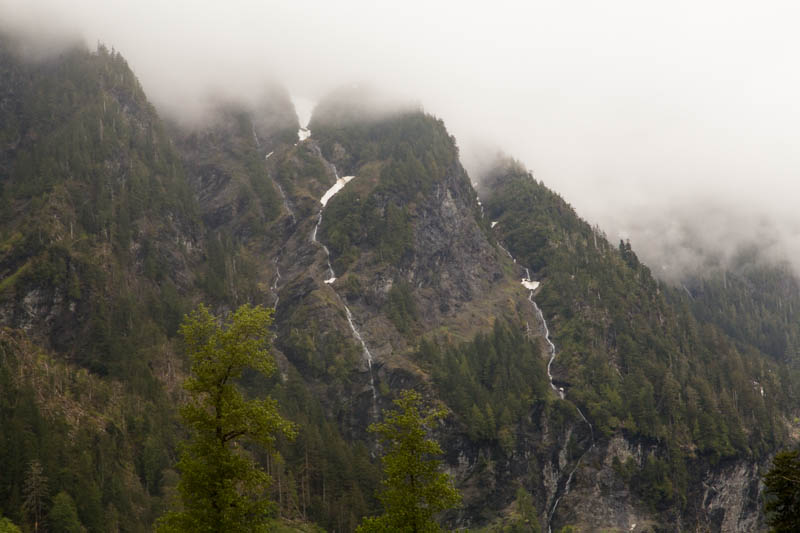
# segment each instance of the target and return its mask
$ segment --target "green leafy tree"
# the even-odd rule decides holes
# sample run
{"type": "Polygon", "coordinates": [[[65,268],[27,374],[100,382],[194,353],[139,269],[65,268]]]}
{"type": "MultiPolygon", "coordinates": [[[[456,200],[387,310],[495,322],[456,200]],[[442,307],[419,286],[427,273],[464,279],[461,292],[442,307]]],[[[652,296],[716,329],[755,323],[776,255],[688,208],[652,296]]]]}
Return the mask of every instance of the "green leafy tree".
{"type": "Polygon", "coordinates": [[[191,375],[183,385],[189,394],[189,402],[181,408],[181,417],[192,433],[191,440],[184,445],[178,465],[182,475],[178,487],[183,506],[182,510],[169,513],[158,521],[158,530],[162,532],[182,531],[203,532],[251,532],[268,530],[272,505],[268,498],[270,477],[252,458],[243,445],[252,443],[271,451],[277,434],[294,436],[294,426],[279,415],[276,401],[271,398],[246,400],[235,383],[247,367],[267,376],[274,372],[275,364],[269,353],[267,343],[273,310],[260,307],[242,306],[221,326],[203,305],[185,318],[180,330],[192,363],[191,375]]]}
{"type": "Polygon", "coordinates": [[[14,524],[11,520],[5,517],[0,516],[0,533],[21,533],[20,528],[14,524]]]}
{"type": "Polygon", "coordinates": [[[784,533],[800,531],[800,451],[784,451],[778,453],[773,460],[773,466],[764,477],[766,500],[765,508],[767,519],[773,533],[784,533]]]}
{"type": "Polygon", "coordinates": [[[68,493],[61,491],[54,497],[52,506],[48,514],[49,530],[55,533],[81,533],[86,530],[81,524],[78,515],[76,506],[74,501],[68,493]]]}
{"type": "Polygon", "coordinates": [[[444,416],[444,411],[435,409],[422,414],[422,397],[417,391],[405,390],[394,402],[398,409],[386,413],[384,422],[371,425],[370,431],[377,433],[382,444],[387,447],[383,460],[385,478],[379,496],[384,508],[384,515],[367,518],[357,530],[358,533],[383,532],[387,531],[415,533],[437,532],[442,530],[434,519],[434,515],[460,503],[460,494],[453,486],[450,476],[439,470],[441,461],[436,457],[443,453],[438,443],[427,436],[433,424],[444,416]]]}

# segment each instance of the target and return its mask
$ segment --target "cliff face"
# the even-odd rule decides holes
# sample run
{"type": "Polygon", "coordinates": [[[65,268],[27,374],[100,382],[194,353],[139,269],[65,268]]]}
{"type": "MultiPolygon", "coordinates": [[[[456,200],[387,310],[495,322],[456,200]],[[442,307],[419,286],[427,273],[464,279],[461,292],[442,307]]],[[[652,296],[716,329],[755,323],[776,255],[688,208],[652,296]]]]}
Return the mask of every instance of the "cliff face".
{"type": "Polygon", "coordinates": [[[182,364],[170,341],[186,309],[202,257],[194,202],[179,159],[157,116],[121,55],[101,47],[94,53],[78,47],[32,63],[19,57],[15,44],[0,38],[0,78],[0,324],[1,328],[0,443],[0,506],[3,514],[23,523],[21,492],[32,460],[40,464],[54,494],[64,490],[74,499],[82,523],[92,532],[123,524],[132,531],[148,530],[163,507],[164,487],[170,476],[176,435],[173,429],[174,403],[167,396],[179,386],[182,364]]]}
{"type": "MultiPolygon", "coordinates": [[[[140,304],[159,297],[166,285],[172,293],[187,292],[195,283],[198,239],[195,202],[183,174],[182,165],[154,109],[149,105],[136,79],[122,57],[101,47],[95,54],[79,49],[66,51],[59,57],[31,64],[17,57],[9,44],[2,56],[4,68],[19,74],[0,79],[4,100],[3,138],[16,140],[3,158],[2,203],[0,267],[3,283],[0,295],[0,324],[23,329],[49,346],[105,373],[118,362],[109,360],[106,330],[119,302],[137,297],[140,304]]],[[[132,320],[119,316],[120,327],[132,331],[132,320]]],[[[174,300],[168,313],[179,313],[174,300]]],[[[152,305],[163,308],[165,298],[152,305]]]]}
{"type": "MultiPolygon", "coordinates": [[[[122,490],[103,473],[81,467],[87,481],[58,481],[63,490],[98,495],[77,502],[82,516],[131,518],[144,508],[135,526],[146,530],[174,484],[174,408],[184,367],[174,337],[183,313],[202,300],[223,313],[245,302],[275,306],[275,352],[281,375],[270,383],[245,383],[252,394],[269,390],[304,428],[296,443],[279,443],[283,462],[269,462],[281,515],[314,520],[334,530],[352,530],[364,514],[375,511],[376,446],[365,431],[401,388],[417,387],[451,412],[437,433],[465,506],[444,518],[455,527],[522,525],[521,502],[530,496],[542,530],[574,526],[581,531],[762,530],[758,473],[774,450],[790,441],[786,423],[792,402],[790,380],[780,363],[698,319],[679,293],[655,280],[628,245],[615,246],[574,214],[570,206],[514,163],[500,162],[483,182],[480,201],[459,161],[457,145],[440,121],[418,110],[340,93],[321,103],[310,125],[310,139],[298,139],[299,124],[285,93],[272,91],[261,107],[223,106],[203,128],[164,127],[122,58],[117,53],[76,51],[32,67],[0,47],[0,206],[0,324],[18,330],[1,338],[29,337],[58,362],[59,374],[116,399],[111,415],[89,401],[93,421],[107,416],[113,425],[82,427],[95,458],[121,457],[129,472],[122,490]],[[113,448],[115,437],[131,442],[113,448]]],[[[26,391],[36,409],[51,413],[52,406],[34,395],[43,371],[25,340],[26,391]]],[[[21,464],[57,445],[70,430],[51,435],[37,425],[40,445],[17,439],[0,450],[29,448],[21,464]]],[[[9,402],[0,405],[0,416],[25,426],[26,416],[9,402]]],[[[0,459],[18,482],[24,474],[11,453],[0,453],[0,459]]],[[[13,507],[19,497],[7,483],[0,494],[13,507]]]]}

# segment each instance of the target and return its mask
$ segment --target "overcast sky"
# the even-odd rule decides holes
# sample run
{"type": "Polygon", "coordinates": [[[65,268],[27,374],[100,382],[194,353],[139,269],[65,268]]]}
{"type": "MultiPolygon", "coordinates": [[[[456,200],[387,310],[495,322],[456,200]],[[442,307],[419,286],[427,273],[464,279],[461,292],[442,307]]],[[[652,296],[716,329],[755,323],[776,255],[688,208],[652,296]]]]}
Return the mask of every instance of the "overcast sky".
{"type": "Polygon", "coordinates": [[[338,85],[359,80],[390,88],[421,102],[426,110],[443,118],[457,138],[469,167],[478,145],[496,145],[525,163],[537,177],[564,196],[588,221],[599,224],[613,240],[623,233],[652,261],[673,262],[680,254],[658,255],[657,251],[680,245],[690,227],[695,238],[722,249],[742,238],[772,239],[800,266],[800,193],[800,151],[796,146],[800,121],[800,71],[798,67],[800,8],[796,2],[611,1],[441,2],[312,1],[92,0],[0,0],[0,21],[44,35],[74,30],[91,44],[101,41],[123,52],[153,101],[162,109],[190,109],[211,90],[223,90],[241,98],[255,98],[266,78],[281,80],[294,94],[314,100],[338,85]]]}

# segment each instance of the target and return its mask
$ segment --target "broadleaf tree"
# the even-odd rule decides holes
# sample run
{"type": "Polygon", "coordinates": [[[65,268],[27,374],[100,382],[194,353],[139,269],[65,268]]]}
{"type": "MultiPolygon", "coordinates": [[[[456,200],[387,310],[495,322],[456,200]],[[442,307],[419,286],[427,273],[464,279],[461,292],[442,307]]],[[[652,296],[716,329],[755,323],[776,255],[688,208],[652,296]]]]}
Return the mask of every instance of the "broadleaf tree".
{"type": "Polygon", "coordinates": [[[435,519],[435,515],[460,504],[461,498],[449,475],[440,470],[442,449],[438,443],[428,436],[435,422],[444,417],[445,413],[442,409],[423,410],[421,394],[407,389],[394,402],[397,409],[386,412],[384,421],[370,425],[370,431],[376,433],[386,450],[383,459],[384,478],[379,496],[385,511],[381,516],[366,518],[356,532],[363,533],[393,531],[403,533],[425,533],[442,531],[435,519]]]}
{"type": "Polygon", "coordinates": [[[180,329],[191,363],[191,374],[184,384],[190,398],[180,411],[181,418],[191,431],[191,438],[182,448],[178,467],[181,473],[178,489],[183,509],[169,513],[159,520],[156,528],[161,532],[185,531],[200,532],[252,532],[268,530],[273,505],[269,500],[270,477],[251,457],[244,445],[256,445],[271,451],[277,435],[294,436],[294,426],[279,415],[277,403],[271,398],[247,400],[237,386],[237,381],[247,367],[269,377],[275,370],[275,364],[269,352],[268,340],[273,310],[261,307],[241,306],[223,325],[202,305],[185,319],[180,329]]]}

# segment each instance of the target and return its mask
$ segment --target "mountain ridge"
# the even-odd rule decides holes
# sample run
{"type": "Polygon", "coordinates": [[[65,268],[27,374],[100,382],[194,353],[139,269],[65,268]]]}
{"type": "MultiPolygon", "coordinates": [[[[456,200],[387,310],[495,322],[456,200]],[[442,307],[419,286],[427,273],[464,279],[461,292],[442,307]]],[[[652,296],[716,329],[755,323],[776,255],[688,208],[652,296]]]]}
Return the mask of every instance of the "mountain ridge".
{"type": "MultiPolygon", "coordinates": [[[[71,52],[33,68],[0,47],[0,71],[18,73],[0,80],[0,112],[4,118],[0,138],[0,240],[0,323],[24,338],[25,354],[44,349],[70,377],[88,374],[95,388],[119,387],[125,430],[93,427],[95,456],[118,457],[128,477],[76,467],[77,476],[62,475],[44,455],[64,441],[0,393],[0,417],[46,444],[21,447],[21,436],[3,435],[0,460],[13,474],[0,488],[0,512],[22,520],[16,483],[24,477],[25,461],[39,457],[56,487],[73,494],[82,523],[94,532],[114,516],[134,530],[147,530],[174,488],[175,444],[181,437],[173,409],[187,368],[175,335],[181,315],[202,300],[223,314],[243,303],[276,305],[274,351],[281,372],[269,382],[243,380],[250,394],[272,393],[302,429],[296,443],[279,442],[280,461],[261,457],[273,477],[279,517],[314,522],[335,531],[352,531],[363,515],[376,512],[376,449],[365,430],[400,388],[421,388],[429,402],[444,402],[451,415],[437,431],[449,468],[464,494],[464,507],[443,517],[452,527],[521,527],[515,510],[520,488],[532,498],[542,528],[747,531],[764,529],[758,494],[759,472],[775,449],[795,442],[796,379],[782,353],[769,347],[780,329],[736,334],[735,324],[775,324],[774,314],[748,311],[764,303],[746,292],[721,293],[713,278],[689,295],[655,279],[627,242],[615,247],[518,163],[500,159],[474,189],[460,162],[457,144],[440,120],[413,106],[378,112],[343,90],[320,103],[309,124],[310,138],[298,139],[299,123],[287,92],[273,88],[260,106],[223,105],[204,127],[162,123],[121,55],[104,49],[71,52]],[[341,175],[356,176],[323,206],[319,201],[341,175]],[[733,323],[713,307],[746,301],[733,323]],[[551,367],[545,327],[557,350],[551,367]],[[519,280],[532,278],[541,284],[531,293],[519,280]],[[115,435],[130,446],[111,448],[107,439],[115,435]],[[126,503],[127,497],[144,498],[148,507],[126,503]]],[[[22,384],[34,411],[53,411],[35,397],[43,368],[32,365],[22,384]]]]}

